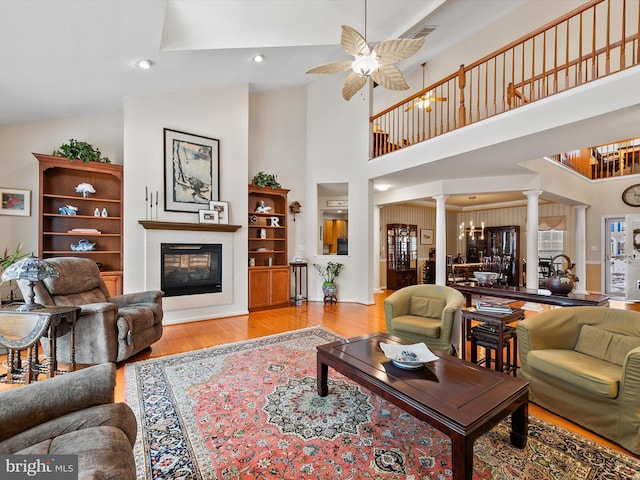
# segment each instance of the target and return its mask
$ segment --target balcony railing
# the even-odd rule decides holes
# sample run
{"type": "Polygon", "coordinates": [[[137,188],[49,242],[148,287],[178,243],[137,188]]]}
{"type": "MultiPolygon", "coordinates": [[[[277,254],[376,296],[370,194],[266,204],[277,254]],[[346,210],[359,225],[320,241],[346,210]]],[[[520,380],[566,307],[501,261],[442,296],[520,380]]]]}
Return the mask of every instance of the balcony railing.
{"type": "Polygon", "coordinates": [[[640,29],[640,0],[593,0],[470,65],[461,65],[458,71],[418,92],[412,96],[371,117],[371,159],[416,144],[453,130],[620,71],[638,64],[640,55],[639,33],[640,29]]]}
{"type": "Polygon", "coordinates": [[[633,138],[610,144],[595,146],[561,154],[552,155],[548,157],[572,169],[590,179],[599,179],[615,177],[640,173],[640,138],[633,138]]]}

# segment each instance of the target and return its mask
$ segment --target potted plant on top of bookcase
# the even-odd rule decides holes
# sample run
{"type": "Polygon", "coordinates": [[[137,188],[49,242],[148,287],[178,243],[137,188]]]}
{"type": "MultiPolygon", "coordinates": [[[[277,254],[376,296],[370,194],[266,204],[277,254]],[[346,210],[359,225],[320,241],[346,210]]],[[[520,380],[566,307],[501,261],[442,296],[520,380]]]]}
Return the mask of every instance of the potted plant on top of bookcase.
{"type": "Polygon", "coordinates": [[[255,175],[251,181],[251,184],[259,187],[260,188],[271,187],[269,188],[277,189],[282,188],[280,184],[277,180],[277,176],[273,174],[268,174],[262,171],[255,175]]]}

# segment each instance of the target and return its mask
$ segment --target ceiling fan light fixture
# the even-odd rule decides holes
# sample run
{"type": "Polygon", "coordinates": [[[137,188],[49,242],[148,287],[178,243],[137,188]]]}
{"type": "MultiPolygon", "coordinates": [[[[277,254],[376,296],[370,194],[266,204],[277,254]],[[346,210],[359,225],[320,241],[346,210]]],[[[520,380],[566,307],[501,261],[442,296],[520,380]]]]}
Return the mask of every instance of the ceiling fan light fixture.
{"type": "Polygon", "coordinates": [[[357,55],[351,65],[351,67],[354,73],[361,77],[366,78],[376,71],[380,66],[375,52],[371,52],[370,55],[357,55]]]}
{"type": "Polygon", "coordinates": [[[425,109],[430,106],[430,100],[427,96],[427,98],[421,97],[417,103],[417,107],[425,109]]]}

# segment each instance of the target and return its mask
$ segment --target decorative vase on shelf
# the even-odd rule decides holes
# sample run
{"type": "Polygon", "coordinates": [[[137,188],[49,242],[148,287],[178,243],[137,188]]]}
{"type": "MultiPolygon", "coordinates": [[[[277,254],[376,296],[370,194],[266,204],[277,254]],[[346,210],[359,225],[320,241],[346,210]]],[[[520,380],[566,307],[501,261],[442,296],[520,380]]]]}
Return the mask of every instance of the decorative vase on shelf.
{"type": "Polygon", "coordinates": [[[89,194],[96,193],[95,189],[91,184],[87,183],[81,183],[77,185],[75,189],[77,193],[81,193],[84,198],[90,197],[89,196],[89,194]]]}

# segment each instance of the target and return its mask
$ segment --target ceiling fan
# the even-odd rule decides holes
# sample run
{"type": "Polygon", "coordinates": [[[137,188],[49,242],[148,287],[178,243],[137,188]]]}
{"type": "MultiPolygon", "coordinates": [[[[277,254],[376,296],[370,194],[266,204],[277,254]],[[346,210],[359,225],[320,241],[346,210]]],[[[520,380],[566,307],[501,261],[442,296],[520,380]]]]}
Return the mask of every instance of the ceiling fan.
{"type": "MultiPolygon", "coordinates": [[[[417,107],[423,109],[427,112],[431,112],[431,102],[442,102],[448,99],[445,97],[436,97],[432,95],[432,91],[429,91],[414,100],[414,103],[404,110],[407,112],[417,107]]],[[[425,72],[426,62],[422,64],[423,72],[423,76],[422,80],[423,90],[425,87],[425,72]]]]}
{"type": "Polygon", "coordinates": [[[424,45],[424,38],[412,39],[395,39],[383,41],[378,44],[371,50],[366,40],[366,0],[365,1],[365,25],[364,36],[348,25],[342,25],[341,45],[345,52],[354,56],[354,60],[336,62],[315,67],[305,73],[339,73],[352,69],[345,80],[342,92],[343,98],[348,101],[365,85],[369,77],[375,82],[390,90],[405,90],[410,88],[402,73],[394,64],[415,54],[424,45]]]}

